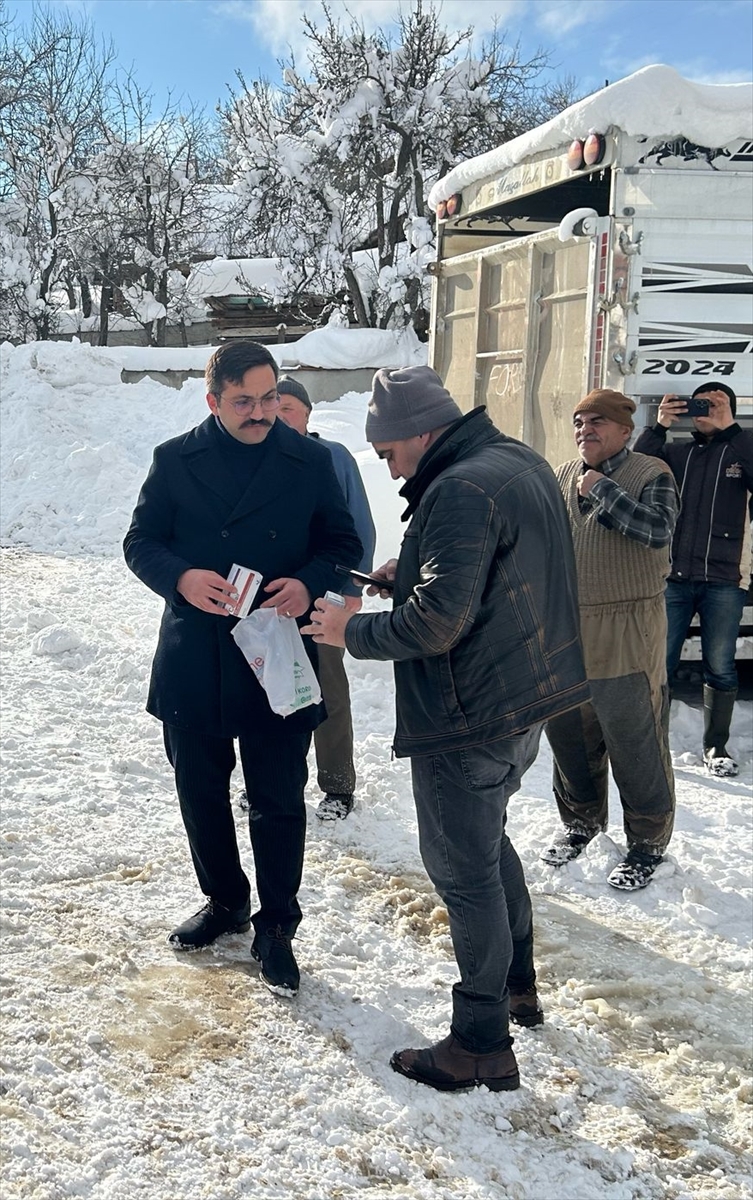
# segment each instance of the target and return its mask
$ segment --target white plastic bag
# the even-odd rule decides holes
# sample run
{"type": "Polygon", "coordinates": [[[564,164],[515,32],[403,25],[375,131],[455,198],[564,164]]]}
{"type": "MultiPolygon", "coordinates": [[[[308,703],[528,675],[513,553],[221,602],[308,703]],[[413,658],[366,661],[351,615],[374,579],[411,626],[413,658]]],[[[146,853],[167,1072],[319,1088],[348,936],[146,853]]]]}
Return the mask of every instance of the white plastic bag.
{"type": "Polygon", "coordinates": [[[276,608],[256,610],[238,622],[232,631],[233,636],[266,693],[270,706],[275,713],[285,717],[321,700],[320,688],[313,668],[306,652],[295,619],[278,616],[276,608]]]}

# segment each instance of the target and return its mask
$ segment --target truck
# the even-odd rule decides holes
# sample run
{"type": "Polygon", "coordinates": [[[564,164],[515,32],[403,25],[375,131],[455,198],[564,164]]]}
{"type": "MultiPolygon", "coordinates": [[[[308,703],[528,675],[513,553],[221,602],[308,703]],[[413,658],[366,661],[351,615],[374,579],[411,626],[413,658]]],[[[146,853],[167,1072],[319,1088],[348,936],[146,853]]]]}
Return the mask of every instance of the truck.
{"type": "MultiPolygon", "coordinates": [[[[738,397],[737,420],[753,428],[753,84],[705,85],[690,82],[668,67],[655,64],[572,105],[549,122],[484,155],[460,164],[436,183],[429,198],[437,218],[437,258],[429,267],[433,275],[429,360],[463,410],[484,404],[497,427],[534,447],[555,466],[573,457],[572,412],[577,401],[593,388],[613,388],[636,401],[636,426],[653,423],[662,394],[688,396],[706,379],[728,382],[738,397]]],[[[690,423],[673,425],[672,436],[688,435],[690,423]]],[[[753,657],[753,642],[745,637],[744,656],[753,657]]]]}

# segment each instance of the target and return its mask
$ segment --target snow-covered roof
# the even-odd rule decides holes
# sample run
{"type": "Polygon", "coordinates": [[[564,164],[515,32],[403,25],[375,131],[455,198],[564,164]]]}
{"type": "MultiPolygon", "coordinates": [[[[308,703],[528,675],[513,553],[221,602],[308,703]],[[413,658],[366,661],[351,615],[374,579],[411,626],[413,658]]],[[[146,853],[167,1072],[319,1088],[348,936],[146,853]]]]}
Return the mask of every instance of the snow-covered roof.
{"type": "Polygon", "coordinates": [[[424,364],[427,357],[427,346],[419,341],[411,327],[399,330],[360,329],[346,329],[327,326],[310,332],[290,345],[274,345],[268,346],[282,368],[295,366],[328,369],[388,368],[424,364]]]}
{"type": "MultiPolygon", "coordinates": [[[[267,347],[283,370],[298,368],[341,370],[392,368],[425,364],[427,360],[427,346],[419,341],[412,328],[386,330],[354,328],[350,329],[327,326],[312,331],[293,343],[271,344],[267,347]]],[[[117,346],[81,348],[81,360],[88,363],[92,356],[130,371],[204,370],[208,359],[217,347],[208,345],[189,347],[167,347],[117,346]]]]}
{"type": "Polygon", "coordinates": [[[195,297],[264,294],[272,297],[285,291],[285,287],[277,260],[272,258],[229,259],[218,257],[210,261],[197,265],[191,272],[188,285],[190,293],[195,297]]]}
{"type": "Polygon", "coordinates": [[[500,173],[536,153],[560,147],[573,138],[583,136],[593,129],[604,133],[611,125],[631,135],[670,139],[682,136],[701,145],[718,147],[736,139],[753,137],[753,83],[714,85],[693,83],[668,66],[652,64],[569,107],[546,123],[485,154],[462,162],[435,184],[429,196],[429,204],[434,210],[440,201],[491,175],[500,173]]]}

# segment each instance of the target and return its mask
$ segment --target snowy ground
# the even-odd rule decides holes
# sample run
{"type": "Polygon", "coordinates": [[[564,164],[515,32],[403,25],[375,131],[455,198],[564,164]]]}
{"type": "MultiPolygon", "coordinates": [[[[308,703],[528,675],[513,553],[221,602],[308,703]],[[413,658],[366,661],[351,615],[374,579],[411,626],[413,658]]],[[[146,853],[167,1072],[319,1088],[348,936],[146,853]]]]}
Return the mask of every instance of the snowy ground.
{"type": "MultiPolygon", "coordinates": [[[[534,892],[540,985],[548,1021],[515,1037],[523,1084],[517,1093],[443,1096],[396,1076],[387,1065],[391,1050],[445,1035],[454,970],[445,915],[426,880],[418,855],[407,764],[389,757],[394,711],[388,665],[350,662],[360,784],[357,811],[335,828],[316,822],[312,787],[299,952],[303,978],[297,1001],[276,1000],[261,986],[245,934],[195,956],[175,956],[163,941],[171,926],[199,904],[157,724],[142,711],[160,604],[121,564],[117,546],[155,442],[195,423],[204,413],[200,386],[188,383],[179,394],[147,380],[125,387],[82,347],[39,350],[33,365],[26,346],[7,357],[2,383],[3,691],[3,1049],[0,1081],[5,1199],[325,1200],[366,1195],[378,1200],[739,1200],[750,1195],[750,982],[753,732],[751,703],[737,706],[732,741],[742,765],[739,779],[711,782],[699,765],[700,713],[681,703],[673,707],[672,734],[678,793],[677,827],[669,859],[643,894],[617,894],[604,883],[622,845],[617,802],[612,825],[581,860],[554,874],[536,858],[556,824],[545,747],[511,806],[511,830],[534,892]]],[[[361,441],[364,398],[352,396],[316,415],[318,427],[357,452],[377,513],[382,557],[395,549],[399,534],[394,486],[361,441]]],[[[237,812],[239,839],[251,871],[244,814],[237,812]]]]}

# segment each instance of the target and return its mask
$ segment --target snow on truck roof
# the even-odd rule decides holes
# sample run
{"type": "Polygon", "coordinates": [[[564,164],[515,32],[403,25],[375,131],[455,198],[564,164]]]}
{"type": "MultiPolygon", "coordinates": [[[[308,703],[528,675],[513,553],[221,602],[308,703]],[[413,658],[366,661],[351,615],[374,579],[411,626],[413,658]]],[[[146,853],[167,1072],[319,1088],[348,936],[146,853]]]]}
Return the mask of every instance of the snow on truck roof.
{"type": "Polygon", "coordinates": [[[461,163],[436,183],[428,198],[433,210],[440,201],[489,176],[498,174],[539,152],[558,148],[573,138],[581,137],[591,131],[606,132],[611,125],[630,135],[670,139],[682,136],[701,145],[717,147],[736,139],[753,137],[753,83],[714,85],[693,83],[666,65],[651,65],[589,96],[564,110],[546,123],[484,154],[461,163]]]}

